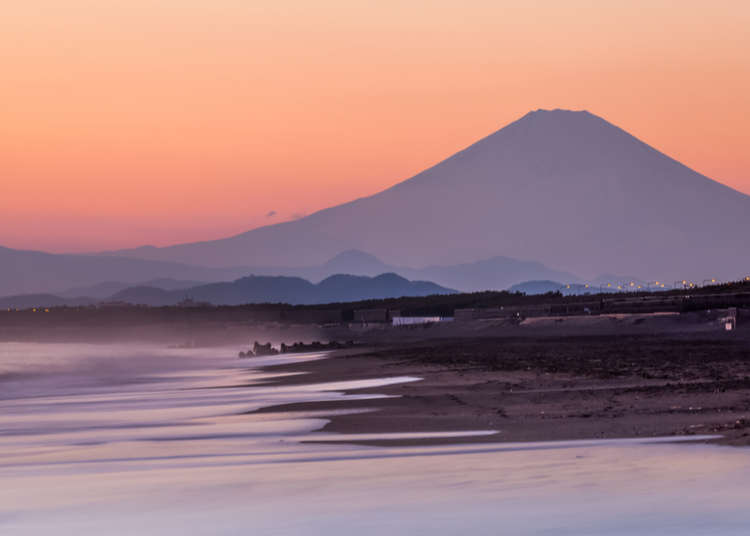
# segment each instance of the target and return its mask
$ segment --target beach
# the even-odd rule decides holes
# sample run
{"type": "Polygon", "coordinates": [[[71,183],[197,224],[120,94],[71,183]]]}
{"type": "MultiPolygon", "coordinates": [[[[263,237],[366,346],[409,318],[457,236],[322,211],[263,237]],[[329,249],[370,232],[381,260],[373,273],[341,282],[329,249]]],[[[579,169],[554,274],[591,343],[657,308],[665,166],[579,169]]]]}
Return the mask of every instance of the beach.
{"type": "MultiPolygon", "coordinates": [[[[277,371],[292,370],[306,373],[272,380],[282,386],[305,382],[342,381],[397,375],[417,376],[422,380],[373,389],[392,398],[344,402],[347,409],[368,410],[362,413],[333,416],[323,430],[340,433],[376,433],[490,429],[499,430],[498,435],[467,438],[463,441],[537,441],[717,434],[723,437],[711,441],[734,445],[750,445],[750,338],[746,332],[728,334],[719,331],[675,334],[599,335],[437,339],[394,344],[353,351],[333,352],[328,359],[273,368],[277,371]]],[[[262,408],[261,412],[316,410],[325,412],[342,409],[342,402],[333,401],[262,408]]],[[[399,444],[443,443],[450,439],[403,439],[399,444]]]]}
{"type": "MultiPolygon", "coordinates": [[[[707,443],[741,441],[742,430],[732,430],[724,441],[713,430],[741,413],[738,409],[719,416],[716,405],[676,414],[674,423],[646,419],[636,405],[607,428],[598,392],[619,384],[607,397],[632,397],[629,375],[600,379],[562,368],[568,348],[597,347],[580,341],[474,339],[354,349],[325,354],[315,353],[238,359],[232,347],[182,349],[151,345],[44,344],[12,343],[1,346],[0,409],[0,532],[21,536],[54,533],[60,535],[97,534],[130,535],[135,533],[229,535],[250,531],[259,534],[411,534],[460,535],[469,530],[478,535],[554,533],[576,535],[663,534],[674,529],[685,535],[744,534],[750,519],[747,509],[748,450],[707,443]],[[539,346],[556,349],[556,358],[541,359],[539,346]],[[712,430],[683,432],[700,419],[712,430]],[[491,359],[500,345],[506,347],[500,364],[491,359]],[[579,415],[585,405],[592,416],[579,415]]],[[[724,362],[704,366],[733,368],[744,351],[741,347],[724,362]]],[[[739,387],[722,396],[743,397],[739,387]]]]}

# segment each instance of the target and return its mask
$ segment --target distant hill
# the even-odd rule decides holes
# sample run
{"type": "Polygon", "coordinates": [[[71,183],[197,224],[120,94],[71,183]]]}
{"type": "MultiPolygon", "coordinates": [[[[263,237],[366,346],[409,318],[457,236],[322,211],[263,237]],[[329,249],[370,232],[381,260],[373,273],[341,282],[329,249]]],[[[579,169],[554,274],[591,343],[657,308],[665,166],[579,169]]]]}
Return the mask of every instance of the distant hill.
{"type": "Polygon", "coordinates": [[[109,281],[105,281],[97,284],[73,287],[61,292],[55,294],[63,298],[74,298],[84,296],[102,299],[110,296],[115,293],[125,289],[133,285],[123,282],[109,281]]]}
{"type": "Polygon", "coordinates": [[[468,292],[474,291],[506,289],[514,284],[525,280],[536,279],[558,279],[569,283],[581,281],[579,277],[573,274],[549,268],[538,262],[517,260],[506,257],[495,257],[486,260],[449,266],[432,266],[416,271],[416,275],[408,271],[404,274],[415,275],[448,286],[468,292]]]}
{"type": "Polygon", "coordinates": [[[238,305],[252,303],[314,304],[405,297],[418,297],[439,294],[453,294],[457,291],[426,281],[410,281],[394,273],[387,273],[372,277],[336,274],[316,284],[302,278],[285,276],[248,276],[229,282],[210,283],[187,288],[169,290],[152,286],[138,285],[126,288],[102,299],[87,297],[67,298],[51,294],[31,294],[11,296],[0,298],[0,308],[21,308],[89,305],[101,302],[124,302],[136,305],[163,306],[174,305],[189,298],[197,302],[206,302],[216,305],[238,305]]]}
{"type": "Polygon", "coordinates": [[[317,266],[347,248],[367,251],[392,264],[412,266],[448,266],[502,255],[513,259],[530,259],[589,279],[601,273],[639,274],[643,277],[670,280],[739,277],[750,264],[750,197],[701,175],[603,119],[586,111],[536,110],[421,173],[382,192],[314,213],[304,218],[259,228],[225,239],[161,247],[117,251],[116,255],[218,266],[317,266]]]}
{"type": "Polygon", "coordinates": [[[64,298],[77,298],[83,296],[102,300],[131,287],[151,287],[167,290],[179,290],[203,285],[211,282],[232,281],[251,274],[259,275],[300,277],[313,282],[319,282],[335,274],[374,276],[385,273],[397,273],[408,279],[432,281],[444,287],[468,291],[503,289],[517,282],[532,279],[558,279],[566,281],[580,281],[575,275],[548,268],[540,263],[500,257],[469,263],[421,268],[389,265],[372,255],[358,250],[348,250],[340,253],[322,264],[298,267],[260,265],[252,267],[212,268],[175,263],[118,257],[49,254],[41,252],[15,250],[0,247],[0,295],[51,294],[64,298]]]}
{"type": "Polygon", "coordinates": [[[440,285],[466,292],[489,290],[502,290],[516,283],[533,279],[555,279],[567,282],[579,282],[580,278],[573,274],[549,268],[538,262],[518,260],[500,256],[475,262],[452,265],[438,265],[421,268],[388,265],[373,255],[357,250],[347,250],[337,255],[321,265],[302,267],[255,267],[251,269],[253,274],[295,276],[315,281],[320,281],[334,274],[344,274],[370,276],[391,272],[396,273],[411,280],[422,280],[431,281],[440,285]]]}
{"type": "Polygon", "coordinates": [[[318,276],[322,279],[331,275],[338,274],[348,274],[374,276],[380,274],[397,271],[401,273],[396,267],[388,265],[373,255],[359,250],[352,249],[339,253],[318,268],[318,276]]]}
{"type": "Polygon", "coordinates": [[[186,298],[218,305],[236,305],[248,303],[274,303],[305,304],[326,303],[391,298],[406,296],[425,296],[435,294],[448,294],[457,292],[426,281],[410,281],[396,274],[388,273],[373,277],[345,275],[335,275],[315,284],[299,277],[276,276],[248,276],[229,283],[215,283],[184,289],[171,291],[150,287],[135,287],[126,289],[113,295],[110,299],[114,301],[123,301],[135,304],[159,306],[176,304],[186,298]]]}
{"type": "MultiPolygon", "coordinates": [[[[58,294],[59,296],[69,298],[84,296],[102,299],[109,297],[134,285],[130,283],[107,281],[93,285],[76,287],[67,290],[58,294]]],[[[202,281],[179,280],[168,278],[159,278],[141,282],[136,286],[160,288],[166,290],[177,290],[207,284],[207,282],[202,281]]]]}
{"type": "Polygon", "coordinates": [[[155,261],[132,258],[85,255],[52,254],[43,252],[11,249],[0,246],[0,295],[13,295],[35,293],[46,293],[65,294],[68,298],[77,294],[87,295],[91,289],[98,298],[109,290],[114,290],[118,284],[132,285],[158,278],[174,280],[203,281],[215,281],[232,280],[252,272],[245,268],[209,268],[172,262],[155,261]],[[91,288],[102,283],[102,288],[91,288]]]}
{"type": "Polygon", "coordinates": [[[166,290],[179,290],[204,285],[211,283],[206,281],[185,280],[181,280],[169,278],[157,278],[141,283],[142,286],[149,286],[159,288],[166,290]]]}
{"type": "Polygon", "coordinates": [[[134,286],[122,290],[109,297],[106,301],[111,302],[124,302],[132,304],[141,304],[153,306],[162,306],[173,305],[184,299],[175,295],[174,291],[165,290],[157,287],[141,286],[134,286]]]}

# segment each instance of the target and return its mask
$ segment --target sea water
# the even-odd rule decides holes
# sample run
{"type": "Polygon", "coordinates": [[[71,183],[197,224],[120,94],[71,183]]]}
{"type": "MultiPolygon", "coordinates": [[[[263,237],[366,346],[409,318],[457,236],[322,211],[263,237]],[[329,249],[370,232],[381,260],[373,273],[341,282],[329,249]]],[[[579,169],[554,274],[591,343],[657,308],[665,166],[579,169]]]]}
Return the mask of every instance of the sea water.
{"type": "MultiPolygon", "coordinates": [[[[277,386],[267,384],[274,374],[257,370],[261,366],[325,358],[320,353],[238,360],[233,349],[172,349],[143,346],[0,344],[0,534],[112,535],[357,534],[500,534],[611,535],[640,534],[722,535],[750,533],[750,450],[660,441],[629,440],[461,444],[462,434],[452,434],[455,443],[441,446],[369,447],[336,442],[360,439],[398,439],[398,434],[340,435],[320,432],[331,412],[252,413],[262,407],[297,402],[378,397],[343,393],[358,388],[419,380],[402,376],[363,381],[277,386]]],[[[502,435],[502,430],[479,430],[467,434],[502,435]]]]}

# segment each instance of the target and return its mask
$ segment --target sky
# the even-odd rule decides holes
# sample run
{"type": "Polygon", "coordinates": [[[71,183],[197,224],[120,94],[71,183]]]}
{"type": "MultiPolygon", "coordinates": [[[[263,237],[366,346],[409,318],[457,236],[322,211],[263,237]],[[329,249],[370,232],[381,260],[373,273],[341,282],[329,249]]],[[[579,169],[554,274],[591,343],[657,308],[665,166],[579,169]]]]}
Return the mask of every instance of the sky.
{"type": "Polygon", "coordinates": [[[536,108],[584,109],[601,116],[699,172],[750,195],[750,157],[747,121],[750,111],[750,1],[640,1],[618,2],[585,1],[417,0],[28,0],[3,6],[0,29],[0,245],[23,249],[80,252],[221,238],[264,225],[290,220],[326,207],[380,191],[419,172],[536,108]]]}

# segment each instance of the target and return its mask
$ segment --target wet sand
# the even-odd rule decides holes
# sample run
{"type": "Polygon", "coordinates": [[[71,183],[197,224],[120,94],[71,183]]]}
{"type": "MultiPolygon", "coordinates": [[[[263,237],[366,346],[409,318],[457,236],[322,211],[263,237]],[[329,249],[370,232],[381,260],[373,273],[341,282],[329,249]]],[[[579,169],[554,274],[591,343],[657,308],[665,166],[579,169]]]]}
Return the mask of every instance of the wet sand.
{"type": "MultiPolygon", "coordinates": [[[[194,535],[277,534],[379,535],[384,533],[494,536],[500,530],[510,534],[615,535],[707,534],[746,534],[749,521],[750,450],[677,442],[684,438],[668,437],[667,442],[650,439],[507,442],[514,425],[529,438],[551,436],[550,422],[524,417],[540,407],[506,393],[506,383],[554,385],[564,373],[583,383],[617,379],[624,385],[619,361],[606,361],[586,372],[550,372],[551,380],[539,381],[553,367],[563,366],[573,348],[613,347],[611,341],[447,340],[352,351],[313,363],[320,353],[237,359],[235,349],[168,349],[157,346],[12,344],[0,348],[0,364],[15,374],[1,387],[18,386],[0,402],[0,534],[26,535],[131,534],[194,535]],[[340,444],[364,438],[319,431],[332,418],[329,428],[358,432],[435,430],[444,433],[440,439],[420,440],[375,435],[385,447],[340,444]],[[482,431],[497,421],[500,433],[493,436],[456,436],[456,430],[482,431]],[[384,409],[365,414],[332,416],[333,409],[384,409]],[[383,392],[409,397],[362,401],[383,392]],[[305,369],[311,374],[278,378],[274,374],[305,369]],[[530,371],[524,360],[530,357],[540,365],[530,371]],[[408,371],[419,372],[425,380],[414,382],[408,371]],[[280,404],[306,411],[279,412],[280,404]],[[276,403],[276,413],[257,411],[276,403]],[[257,368],[286,362],[263,373],[257,368]],[[332,381],[347,378],[373,381],[332,381]]],[[[734,367],[744,349],[711,342],[703,353],[728,356],[725,361],[703,363],[707,368],[734,367]]],[[[638,355],[655,342],[618,341],[638,355]]],[[[673,374],[667,362],[660,369],[673,374]]]]}
{"type": "MultiPolygon", "coordinates": [[[[750,333],[745,331],[728,334],[721,332],[653,335],[502,337],[465,338],[421,341],[332,354],[329,359],[268,369],[274,372],[306,372],[273,380],[277,384],[313,383],[407,375],[421,377],[422,381],[377,388],[371,392],[394,396],[385,399],[286,405],[266,408],[261,412],[362,409],[364,413],[333,416],[323,431],[351,434],[372,433],[498,430],[496,435],[463,438],[460,442],[512,442],[718,434],[724,437],[713,441],[733,445],[750,445],[750,333]]],[[[395,441],[356,441],[368,445],[423,445],[453,441],[449,439],[407,439],[395,441]]]]}

